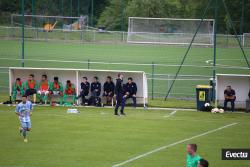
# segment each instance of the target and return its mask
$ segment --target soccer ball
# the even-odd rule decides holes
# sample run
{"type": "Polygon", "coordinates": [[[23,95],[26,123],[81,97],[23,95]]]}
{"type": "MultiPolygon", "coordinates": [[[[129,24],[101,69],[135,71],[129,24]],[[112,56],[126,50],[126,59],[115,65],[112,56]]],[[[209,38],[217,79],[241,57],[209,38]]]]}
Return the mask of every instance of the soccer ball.
{"type": "Polygon", "coordinates": [[[219,109],[219,113],[224,113],[224,109],[219,109]]]}
{"type": "Polygon", "coordinates": [[[211,111],[211,113],[218,113],[219,111],[219,109],[217,108],[213,108],[211,111]]]}
{"type": "Polygon", "coordinates": [[[217,108],[213,108],[211,111],[211,113],[224,113],[224,110],[222,109],[217,108]]]}
{"type": "Polygon", "coordinates": [[[203,106],[208,107],[210,106],[210,103],[204,103],[206,104],[203,106]]]}

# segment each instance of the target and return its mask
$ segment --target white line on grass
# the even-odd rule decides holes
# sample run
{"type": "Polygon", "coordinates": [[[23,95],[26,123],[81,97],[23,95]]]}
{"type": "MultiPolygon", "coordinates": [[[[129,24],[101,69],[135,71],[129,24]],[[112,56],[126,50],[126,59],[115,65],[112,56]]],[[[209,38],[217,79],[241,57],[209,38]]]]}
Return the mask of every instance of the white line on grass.
{"type": "Polygon", "coordinates": [[[176,110],[172,112],[167,115],[166,115],[162,117],[167,118],[172,116],[178,111],[176,110]]]}
{"type": "Polygon", "coordinates": [[[124,165],[141,158],[145,157],[149,155],[160,151],[174,146],[185,142],[190,140],[204,136],[226,128],[233,126],[239,123],[232,123],[227,125],[211,130],[210,130],[206,132],[196,135],[192,137],[181,140],[171,144],[160,147],[145,153],[129,159],[120,163],[114,165],[111,167],[119,167],[124,165]]]}

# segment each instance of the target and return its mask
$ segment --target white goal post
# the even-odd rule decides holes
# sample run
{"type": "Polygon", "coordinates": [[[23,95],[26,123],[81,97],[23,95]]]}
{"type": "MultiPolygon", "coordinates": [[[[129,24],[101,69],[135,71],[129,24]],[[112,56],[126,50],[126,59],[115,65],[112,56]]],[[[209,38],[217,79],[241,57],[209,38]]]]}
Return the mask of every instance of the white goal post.
{"type": "Polygon", "coordinates": [[[216,77],[216,99],[219,105],[223,106],[224,98],[224,91],[226,87],[230,85],[235,91],[236,93],[236,97],[235,106],[238,108],[245,108],[246,106],[246,100],[250,98],[248,98],[248,93],[250,89],[250,75],[240,74],[217,74],[216,77]]]}
{"type": "Polygon", "coordinates": [[[124,83],[126,83],[128,77],[132,77],[138,88],[137,93],[137,103],[139,104],[143,104],[144,107],[146,107],[148,96],[148,91],[147,80],[145,72],[141,71],[129,71],[103,70],[75,69],[53,68],[30,68],[14,67],[10,67],[9,70],[9,95],[11,96],[13,84],[14,84],[16,78],[21,78],[22,81],[26,81],[28,77],[30,74],[34,74],[36,80],[40,82],[42,75],[45,74],[48,76],[48,81],[52,81],[55,76],[59,77],[59,81],[65,86],[67,80],[72,80],[70,81],[76,85],[77,96],[78,95],[79,95],[81,89],[80,88],[80,84],[82,81],[82,77],[87,77],[89,82],[92,82],[94,76],[97,76],[102,85],[102,89],[101,96],[103,93],[103,85],[106,80],[106,76],[111,76],[113,79],[114,84],[118,73],[122,73],[124,76],[124,83]]]}
{"type": "Polygon", "coordinates": [[[246,47],[250,47],[250,33],[244,33],[242,37],[242,46],[246,47]]]}
{"type": "MultiPolygon", "coordinates": [[[[129,17],[128,24],[128,28],[127,43],[143,43],[160,44],[164,44],[185,45],[190,44],[192,38],[201,20],[202,19],[193,19],[171,18],[157,18],[135,17],[129,17]]],[[[193,43],[195,45],[213,45],[214,23],[214,19],[204,19],[193,43]]]]}

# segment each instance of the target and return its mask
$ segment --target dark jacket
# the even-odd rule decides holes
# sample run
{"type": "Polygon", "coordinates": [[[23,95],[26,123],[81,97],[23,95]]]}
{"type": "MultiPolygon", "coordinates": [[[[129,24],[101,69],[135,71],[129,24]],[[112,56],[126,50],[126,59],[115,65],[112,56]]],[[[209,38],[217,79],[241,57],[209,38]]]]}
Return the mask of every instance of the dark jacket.
{"type": "Polygon", "coordinates": [[[114,93],[115,86],[113,82],[111,81],[110,83],[106,82],[104,84],[104,92],[110,92],[114,93]]]}
{"type": "Polygon", "coordinates": [[[224,90],[224,94],[228,96],[234,96],[235,94],[235,92],[232,88],[229,92],[229,90],[224,90]]]}
{"type": "Polygon", "coordinates": [[[136,83],[132,82],[131,84],[127,83],[124,85],[125,92],[129,92],[130,95],[136,94],[137,92],[137,87],[136,83]]]}
{"type": "Polygon", "coordinates": [[[122,81],[119,77],[117,80],[116,78],[115,92],[116,95],[123,95],[124,94],[123,85],[123,79],[122,81]]]}
{"type": "Polygon", "coordinates": [[[90,87],[90,83],[88,82],[85,83],[81,82],[81,90],[86,94],[90,93],[89,92],[90,87]]]}
{"type": "Polygon", "coordinates": [[[96,93],[100,94],[101,90],[101,83],[99,82],[95,82],[97,83],[92,82],[91,85],[91,92],[93,93],[96,88],[98,91],[96,93]]]}

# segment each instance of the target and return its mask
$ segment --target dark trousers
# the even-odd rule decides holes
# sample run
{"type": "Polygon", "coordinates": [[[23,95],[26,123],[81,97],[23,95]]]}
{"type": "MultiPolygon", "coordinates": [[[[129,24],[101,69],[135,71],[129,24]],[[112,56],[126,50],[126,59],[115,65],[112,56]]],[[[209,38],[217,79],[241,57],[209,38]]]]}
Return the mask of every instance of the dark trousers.
{"type": "Polygon", "coordinates": [[[124,100],[123,104],[126,105],[126,100],[130,98],[132,98],[133,102],[133,107],[136,107],[137,106],[136,97],[132,96],[128,96],[125,98],[123,98],[123,102],[124,100]]]}
{"type": "Polygon", "coordinates": [[[37,90],[35,89],[27,89],[25,93],[26,96],[29,96],[37,93],[37,90]]]}
{"type": "Polygon", "coordinates": [[[120,111],[122,115],[124,113],[124,109],[125,105],[123,95],[121,94],[117,94],[116,97],[116,103],[115,110],[115,114],[118,114],[118,110],[120,106],[121,107],[120,111]]]}
{"type": "Polygon", "coordinates": [[[231,110],[234,111],[235,107],[235,99],[225,99],[224,102],[224,110],[228,109],[227,108],[227,103],[230,102],[231,104],[231,110]]]}
{"type": "Polygon", "coordinates": [[[84,104],[89,101],[86,99],[86,96],[88,96],[88,92],[85,92],[81,91],[79,96],[77,97],[80,98],[81,98],[81,103],[84,104]]]}
{"type": "Polygon", "coordinates": [[[100,92],[94,92],[96,91],[92,92],[92,95],[90,99],[89,100],[89,105],[93,105],[91,104],[95,105],[100,106],[101,104],[100,92]]]}
{"type": "Polygon", "coordinates": [[[106,104],[111,104],[113,96],[114,96],[114,93],[113,92],[109,92],[105,93],[104,91],[103,96],[104,97],[106,98],[106,104]]]}

